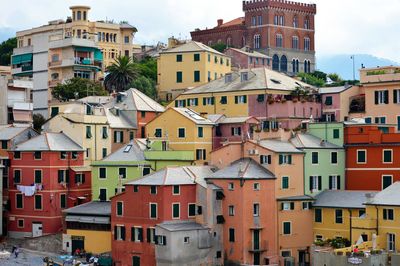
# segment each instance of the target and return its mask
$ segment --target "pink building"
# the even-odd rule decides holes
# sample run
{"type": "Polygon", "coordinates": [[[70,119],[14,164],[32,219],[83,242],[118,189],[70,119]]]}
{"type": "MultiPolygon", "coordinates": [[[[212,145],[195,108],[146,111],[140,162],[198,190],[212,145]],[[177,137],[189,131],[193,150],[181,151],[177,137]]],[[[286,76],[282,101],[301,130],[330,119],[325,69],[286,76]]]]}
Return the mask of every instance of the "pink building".
{"type": "Polygon", "coordinates": [[[232,48],[228,48],[225,52],[225,54],[231,57],[232,63],[232,67],[239,69],[249,69],[258,67],[262,67],[271,68],[271,57],[253,50],[251,48],[247,47],[243,47],[242,49],[232,48]]]}

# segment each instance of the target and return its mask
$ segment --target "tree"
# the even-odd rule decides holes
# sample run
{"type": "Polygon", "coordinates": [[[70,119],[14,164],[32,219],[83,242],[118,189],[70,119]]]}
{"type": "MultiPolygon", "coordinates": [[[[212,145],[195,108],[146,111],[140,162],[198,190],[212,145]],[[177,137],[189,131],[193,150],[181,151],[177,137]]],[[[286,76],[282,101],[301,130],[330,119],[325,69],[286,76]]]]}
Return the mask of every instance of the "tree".
{"type": "Polygon", "coordinates": [[[88,79],[80,78],[71,78],[73,79],[67,80],[65,84],[58,84],[52,91],[53,97],[61,101],[67,101],[71,99],[77,99],[85,97],[89,95],[93,95],[100,96],[107,95],[107,92],[100,83],[88,79]]]}
{"type": "Polygon", "coordinates": [[[17,39],[15,38],[9,38],[8,40],[4,41],[0,44],[0,65],[10,65],[11,56],[13,52],[13,49],[17,47],[17,39]]]}
{"type": "Polygon", "coordinates": [[[42,127],[46,121],[46,120],[41,114],[37,113],[35,114],[33,114],[33,128],[40,133],[42,131],[42,127]]]}
{"type": "Polygon", "coordinates": [[[223,53],[224,51],[227,47],[227,45],[223,43],[219,42],[217,43],[216,43],[210,46],[213,49],[218,51],[219,52],[223,53]]]}
{"type": "Polygon", "coordinates": [[[305,73],[300,73],[299,72],[298,77],[300,77],[302,81],[313,86],[320,87],[324,86],[325,84],[325,80],[322,79],[315,76],[311,74],[305,73]]]}
{"type": "Polygon", "coordinates": [[[148,96],[154,99],[156,98],[157,94],[156,86],[156,82],[151,79],[144,76],[141,76],[137,78],[130,84],[130,87],[135,88],[139,90],[148,96]]]}
{"type": "Polygon", "coordinates": [[[330,73],[332,74],[328,74],[328,77],[334,82],[338,82],[342,81],[342,80],[338,74],[336,73],[330,73]]]}
{"type": "Polygon", "coordinates": [[[123,91],[128,89],[129,84],[139,75],[138,71],[137,66],[130,57],[124,56],[118,56],[113,63],[113,64],[107,67],[107,72],[110,72],[106,75],[104,83],[108,91],[116,90],[117,91],[123,91]]]}
{"type": "Polygon", "coordinates": [[[157,63],[156,59],[149,57],[147,57],[140,61],[141,62],[136,63],[136,66],[139,72],[139,74],[156,82],[157,80],[157,63]]]}

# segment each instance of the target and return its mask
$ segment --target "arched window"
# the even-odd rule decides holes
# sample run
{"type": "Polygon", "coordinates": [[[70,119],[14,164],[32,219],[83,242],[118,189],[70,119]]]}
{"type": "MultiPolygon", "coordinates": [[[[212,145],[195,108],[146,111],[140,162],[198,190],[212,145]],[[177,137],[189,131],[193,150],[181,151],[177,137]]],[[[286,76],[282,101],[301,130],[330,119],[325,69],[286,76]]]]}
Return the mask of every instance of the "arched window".
{"type": "Polygon", "coordinates": [[[102,40],[104,43],[105,39],[105,34],[106,33],[102,32],[102,40]]]}
{"type": "Polygon", "coordinates": [[[279,17],[280,16],[276,15],[274,17],[274,25],[279,25],[279,17]]]}
{"type": "Polygon", "coordinates": [[[97,35],[97,40],[100,41],[101,41],[101,32],[98,32],[97,35]]]}
{"type": "Polygon", "coordinates": [[[287,57],[284,55],[282,55],[281,58],[280,67],[280,71],[283,72],[287,72],[287,57]]]}
{"type": "Polygon", "coordinates": [[[297,36],[293,36],[292,39],[292,49],[299,49],[299,37],[297,36]]]}
{"type": "Polygon", "coordinates": [[[259,34],[255,34],[257,35],[254,35],[254,49],[260,49],[261,47],[261,36],[259,34]]]}
{"type": "Polygon", "coordinates": [[[279,71],[279,67],[280,63],[279,56],[275,54],[272,59],[272,69],[276,71],[279,71]]]}
{"type": "Polygon", "coordinates": [[[72,12],[72,18],[74,22],[76,20],[75,11],[72,12]]]}
{"type": "Polygon", "coordinates": [[[81,20],[81,11],[77,11],[77,20],[81,20]]]}
{"type": "Polygon", "coordinates": [[[245,36],[242,36],[242,47],[245,47],[246,45],[246,40],[245,36]]]}
{"type": "Polygon", "coordinates": [[[276,34],[276,47],[283,47],[283,38],[282,34],[276,34]]]}
{"type": "Polygon", "coordinates": [[[232,37],[228,37],[226,41],[226,44],[229,48],[231,45],[231,41],[232,43],[231,38],[232,37]]]}
{"type": "Polygon", "coordinates": [[[310,29],[310,20],[308,16],[307,16],[304,21],[304,28],[306,29],[310,29]]]}
{"type": "Polygon", "coordinates": [[[109,33],[106,33],[106,42],[109,42],[109,33]]]}
{"type": "Polygon", "coordinates": [[[293,19],[293,27],[296,28],[298,27],[298,18],[296,14],[293,19]]]}
{"type": "Polygon", "coordinates": [[[311,68],[310,64],[311,66],[310,60],[305,60],[304,63],[304,71],[305,73],[309,73],[311,72],[311,68]]]}
{"type": "Polygon", "coordinates": [[[284,15],[281,15],[279,18],[279,25],[284,26],[285,24],[285,19],[284,15]]]}
{"type": "Polygon", "coordinates": [[[85,20],[86,22],[87,18],[87,12],[85,11],[83,11],[83,20],[85,20]]]}
{"type": "Polygon", "coordinates": [[[117,42],[117,34],[114,34],[114,42],[117,42]]]}
{"type": "Polygon", "coordinates": [[[311,47],[310,37],[309,39],[309,37],[305,37],[304,40],[304,50],[306,51],[310,51],[311,47]]]}
{"type": "Polygon", "coordinates": [[[299,72],[299,60],[297,59],[293,59],[292,62],[292,72],[295,74],[299,72]]]}

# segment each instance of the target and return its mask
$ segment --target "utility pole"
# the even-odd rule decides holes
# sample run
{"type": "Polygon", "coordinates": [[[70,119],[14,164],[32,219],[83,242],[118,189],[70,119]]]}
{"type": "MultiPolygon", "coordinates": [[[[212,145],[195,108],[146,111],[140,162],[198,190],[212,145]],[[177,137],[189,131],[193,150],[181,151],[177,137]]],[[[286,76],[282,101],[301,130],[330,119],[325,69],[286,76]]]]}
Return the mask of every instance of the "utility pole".
{"type": "Polygon", "coordinates": [[[355,79],[355,55],[352,55],[351,58],[353,62],[353,82],[355,79]]]}

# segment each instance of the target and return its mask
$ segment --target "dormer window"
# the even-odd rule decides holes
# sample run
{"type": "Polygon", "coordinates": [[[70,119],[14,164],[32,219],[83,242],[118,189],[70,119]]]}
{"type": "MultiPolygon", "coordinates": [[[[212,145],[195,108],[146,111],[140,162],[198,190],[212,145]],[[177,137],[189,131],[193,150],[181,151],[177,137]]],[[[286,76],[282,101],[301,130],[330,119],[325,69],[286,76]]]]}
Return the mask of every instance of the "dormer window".
{"type": "Polygon", "coordinates": [[[226,74],[225,75],[225,83],[229,83],[232,82],[232,74],[230,73],[226,74]]]}
{"type": "Polygon", "coordinates": [[[241,75],[241,82],[248,81],[248,72],[242,72],[241,75]]]}

